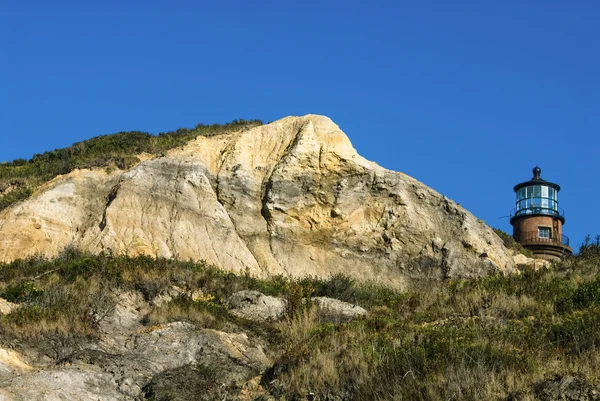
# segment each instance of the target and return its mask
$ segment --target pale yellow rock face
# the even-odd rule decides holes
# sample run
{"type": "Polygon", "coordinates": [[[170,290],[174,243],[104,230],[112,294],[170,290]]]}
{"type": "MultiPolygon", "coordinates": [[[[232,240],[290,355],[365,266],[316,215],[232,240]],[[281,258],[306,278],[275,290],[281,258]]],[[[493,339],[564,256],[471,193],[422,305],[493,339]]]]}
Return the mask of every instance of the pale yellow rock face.
{"type": "Polygon", "coordinates": [[[103,251],[121,254],[202,260],[232,271],[248,271],[257,275],[283,274],[295,276],[314,275],[321,277],[343,273],[359,279],[385,282],[401,287],[408,278],[455,276],[479,276],[493,271],[512,272],[516,265],[501,241],[489,227],[452,201],[405,174],[387,170],[359,156],[344,133],[328,117],[308,115],[303,117],[289,117],[248,131],[212,137],[200,137],[164,157],[143,161],[128,171],[117,171],[109,175],[102,170],[80,170],[57,178],[40,189],[28,200],[2,212],[0,216],[0,260],[6,262],[36,254],[56,257],[67,245],[96,253],[103,251]]]}
{"type": "Polygon", "coordinates": [[[0,348],[0,373],[20,373],[24,372],[31,371],[33,368],[25,362],[23,357],[16,351],[0,348]]]}
{"type": "Polygon", "coordinates": [[[515,251],[513,251],[513,260],[518,268],[521,270],[533,270],[535,271],[548,268],[552,265],[550,261],[542,259],[533,259],[526,256],[515,251]]]}

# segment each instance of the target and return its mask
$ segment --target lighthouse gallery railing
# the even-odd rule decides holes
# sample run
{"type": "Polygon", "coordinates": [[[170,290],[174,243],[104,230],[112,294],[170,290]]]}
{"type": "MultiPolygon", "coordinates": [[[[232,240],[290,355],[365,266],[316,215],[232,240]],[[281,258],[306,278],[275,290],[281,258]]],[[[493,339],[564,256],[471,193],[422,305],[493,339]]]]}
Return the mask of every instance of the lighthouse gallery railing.
{"type": "Polygon", "coordinates": [[[551,237],[539,237],[539,231],[529,231],[525,232],[522,232],[514,238],[517,242],[522,243],[559,244],[569,246],[569,239],[567,236],[560,234],[552,234],[551,237]]]}

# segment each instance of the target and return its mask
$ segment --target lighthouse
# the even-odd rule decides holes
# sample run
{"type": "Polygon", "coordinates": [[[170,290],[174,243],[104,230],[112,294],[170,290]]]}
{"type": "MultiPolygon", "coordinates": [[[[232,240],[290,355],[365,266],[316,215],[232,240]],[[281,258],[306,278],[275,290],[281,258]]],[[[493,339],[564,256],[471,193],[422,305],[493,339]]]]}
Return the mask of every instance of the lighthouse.
{"type": "Polygon", "coordinates": [[[513,236],[516,241],[533,252],[536,257],[555,261],[573,253],[569,245],[569,239],[562,232],[565,222],[564,211],[559,207],[558,196],[560,185],[541,179],[541,169],[536,166],[533,170],[533,179],[517,184],[514,188],[516,195],[516,207],[511,211],[510,222],[513,227],[513,236]]]}

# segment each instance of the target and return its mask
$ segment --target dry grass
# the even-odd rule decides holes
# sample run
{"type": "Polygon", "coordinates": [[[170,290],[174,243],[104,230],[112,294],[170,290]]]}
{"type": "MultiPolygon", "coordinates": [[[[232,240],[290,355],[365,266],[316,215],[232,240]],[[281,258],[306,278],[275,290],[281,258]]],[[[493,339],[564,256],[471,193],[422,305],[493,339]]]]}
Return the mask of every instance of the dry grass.
{"type": "Polygon", "coordinates": [[[295,349],[296,347],[309,341],[312,332],[318,324],[318,316],[316,306],[309,306],[298,311],[281,322],[276,324],[279,329],[287,340],[286,343],[290,349],[295,349]]]}
{"type": "MultiPolygon", "coordinates": [[[[382,400],[398,399],[423,400],[535,400],[535,384],[556,376],[574,375],[589,383],[600,386],[600,283],[596,260],[574,259],[547,271],[526,272],[519,276],[486,278],[474,280],[453,280],[442,282],[414,282],[410,294],[388,294],[370,307],[370,316],[363,320],[332,328],[304,315],[287,322],[282,328],[288,351],[282,356],[264,382],[274,395],[301,400],[309,394],[315,399],[382,400]]],[[[337,278],[337,285],[314,285],[316,289],[327,288],[343,296],[362,297],[362,290],[337,278]]]]}
{"type": "Polygon", "coordinates": [[[13,339],[24,340],[34,343],[50,336],[62,339],[80,337],[90,339],[96,336],[100,321],[114,310],[118,294],[127,291],[138,291],[150,305],[156,296],[173,287],[179,288],[183,293],[171,301],[153,309],[146,318],[147,324],[156,324],[186,319],[200,327],[219,328],[224,322],[236,320],[225,310],[224,301],[230,293],[244,289],[268,288],[272,293],[283,290],[288,282],[279,278],[271,282],[258,280],[247,275],[237,276],[205,264],[150,258],[142,256],[133,258],[128,257],[96,256],[86,255],[68,248],[57,260],[31,259],[0,266],[0,296],[21,306],[8,315],[0,316],[0,343],[9,342],[13,339]],[[201,290],[203,297],[191,299],[192,290],[201,290]]]}
{"type": "Polygon", "coordinates": [[[194,302],[188,301],[175,300],[154,308],[146,317],[146,323],[150,325],[154,325],[177,321],[186,321],[195,324],[199,327],[209,327],[214,325],[216,319],[213,315],[197,306],[194,302]]]}
{"type": "Polygon", "coordinates": [[[495,276],[473,280],[423,281],[415,283],[409,292],[403,293],[372,284],[359,284],[346,277],[334,276],[327,280],[308,278],[295,281],[279,277],[260,281],[247,275],[232,275],[207,265],[145,258],[114,258],[72,254],[55,261],[18,262],[0,267],[1,296],[21,304],[21,309],[0,318],[1,341],[26,340],[33,344],[49,338],[59,338],[54,347],[58,356],[63,343],[73,336],[94,338],[99,320],[113,309],[115,300],[111,294],[132,290],[141,292],[148,302],[166,289],[176,286],[183,291],[171,301],[154,308],[146,317],[147,324],[159,324],[184,319],[198,326],[243,331],[250,335],[262,336],[276,362],[261,383],[277,398],[291,400],[308,398],[354,400],[534,400],[535,384],[558,375],[573,375],[600,387],[600,279],[597,272],[600,257],[575,258],[550,270],[505,277],[495,276]],[[224,301],[230,293],[244,289],[257,289],[265,293],[286,297],[290,306],[286,319],[278,323],[251,324],[229,316],[224,301]],[[312,296],[330,296],[359,304],[369,310],[369,316],[344,324],[331,324],[320,321],[316,311],[305,298],[312,296]],[[193,301],[189,295],[198,288],[206,297],[193,301]]]}
{"type": "Polygon", "coordinates": [[[49,275],[47,279],[48,287],[36,288],[39,292],[34,299],[26,302],[17,309],[0,320],[0,329],[2,333],[16,338],[33,340],[48,335],[57,335],[62,337],[77,336],[92,336],[95,329],[94,313],[102,313],[105,309],[111,309],[114,305],[109,295],[103,293],[103,287],[99,279],[89,280],[78,278],[74,282],[63,285],[56,275],[49,275]]]}
{"type": "Polygon", "coordinates": [[[28,198],[35,188],[61,174],[66,174],[78,168],[84,168],[105,167],[108,171],[118,168],[124,170],[128,169],[140,161],[136,156],[144,153],[154,155],[160,155],[169,150],[183,145],[199,136],[210,136],[239,131],[244,131],[262,124],[259,120],[235,120],[227,124],[199,125],[192,129],[181,128],[175,131],[160,134],[156,136],[144,132],[132,131],[100,136],[81,142],[75,143],[70,147],[34,155],[30,160],[18,159],[12,162],[0,163],[0,211],[19,201],[28,198]]]}

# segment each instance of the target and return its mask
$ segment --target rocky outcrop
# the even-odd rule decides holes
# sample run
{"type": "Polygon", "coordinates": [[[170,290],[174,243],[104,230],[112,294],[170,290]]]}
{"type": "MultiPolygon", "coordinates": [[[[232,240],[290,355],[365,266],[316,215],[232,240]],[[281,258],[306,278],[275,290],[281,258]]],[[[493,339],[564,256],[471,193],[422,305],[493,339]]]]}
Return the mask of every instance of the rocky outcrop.
{"type": "Polygon", "coordinates": [[[2,298],[0,298],[0,315],[4,314],[8,314],[14,310],[19,306],[2,298]]]}
{"type": "Polygon", "coordinates": [[[512,254],[515,264],[519,270],[532,270],[536,271],[549,268],[551,266],[551,262],[547,260],[538,258],[536,259],[530,258],[518,252],[513,250],[509,250],[510,254],[512,254]]]}
{"type": "Polygon", "coordinates": [[[589,383],[584,379],[572,376],[556,376],[553,378],[536,384],[534,388],[535,396],[535,400],[546,401],[553,401],[557,400],[564,401],[596,401],[600,400],[600,390],[589,383]]]}
{"type": "Polygon", "coordinates": [[[32,367],[24,361],[21,355],[17,352],[13,350],[9,350],[0,348],[0,376],[7,374],[19,374],[33,370],[32,367]]]}
{"type": "Polygon", "coordinates": [[[244,290],[233,294],[228,298],[229,312],[238,317],[254,321],[277,321],[284,317],[286,309],[286,304],[284,300],[280,298],[265,295],[257,291],[244,290]]]}
{"type": "MultiPolygon", "coordinates": [[[[261,338],[252,330],[243,331],[243,326],[227,325],[228,331],[204,328],[184,321],[178,321],[157,325],[148,325],[146,319],[153,309],[169,302],[162,294],[147,302],[140,292],[130,290],[113,293],[115,304],[94,319],[98,322],[98,334],[72,346],[66,342],[54,345],[52,358],[41,344],[27,346],[21,342],[19,348],[27,350],[27,357],[14,350],[0,348],[0,401],[118,400],[164,399],[177,400],[201,400],[226,399],[235,400],[272,399],[262,385],[262,375],[273,366],[273,357],[281,354],[277,347],[261,338]],[[263,348],[264,343],[272,349],[263,348]]],[[[285,318],[286,303],[283,298],[267,296],[257,291],[244,290],[231,295],[228,300],[228,312],[243,319],[264,324],[263,329],[269,324],[285,318]]],[[[367,314],[362,307],[326,297],[316,297],[311,300],[315,305],[320,322],[343,323],[367,314]]],[[[193,297],[196,292],[189,294],[175,286],[166,291],[176,297],[193,297]]]]}
{"type": "Polygon", "coordinates": [[[311,300],[317,305],[320,319],[327,322],[338,323],[348,322],[356,318],[366,315],[367,311],[363,308],[357,305],[327,297],[316,297],[311,300]]]}
{"type": "MultiPolygon", "coordinates": [[[[265,295],[257,291],[244,290],[233,294],[228,300],[229,312],[238,317],[249,320],[259,322],[272,322],[280,320],[285,317],[287,303],[284,299],[265,295]]],[[[329,297],[314,297],[306,300],[316,306],[319,320],[325,322],[340,323],[348,322],[356,318],[366,315],[367,311],[362,307],[329,297]]]]}
{"type": "Polygon", "coordinates": [[[143,161],[127,171],[79,170],[57,178],[38,189],[31,198],[0,213],[0,260],[5,262],[35,254],[57,256],[67,245],[95,253],[103,252],[203,260],[233,271],[247,271],[256,275],[326,276],[341,273],[363,280],[375,280],[401,287],[408,278],[455,276],[472,277],[493,271],[512,272],[515,265],[502,242],[489,227],[454,202],[405,174],[387,170],[359,156],[344,133],[327,117],[310,115],[303,117],[290,117],[244,132],[199,138],[163,157],[143,161]]]}
{"type": "MultiPolygon", "coordinates": [[[[154,393],[164,391],[164,378],[173,375],[180,379],[192,376],[198,382],[189,392],[195,396],[203,394],[213,400],[218,394],[231,399],[245,399],[241,396],[252,383],[252,379],[264,372],[272,363],[261,346],[245,333],[235,333],[199,328],[187,322],[178,321],[156,326],[143,326],[142,319],[151,311],[151,305],[145,302],[142,295],[134,291],[115,294],[118,304],[100,319],[100,339],[78,345],[77,349],[64,349],[65,356],[57,361],[48,362],[47,357],[36,357],[31,365],[19,352],[0,348],[0,401],[119,400],[133,400],[151,398],[154,393]],[[210,379],[210,387],[203,390],[199,386],[210,379]]],[[[170,391],[185,396],[184,387],[171,386],[170,391]]],[[[187,399],[168,396],[159,399],[187,399]]]]}

